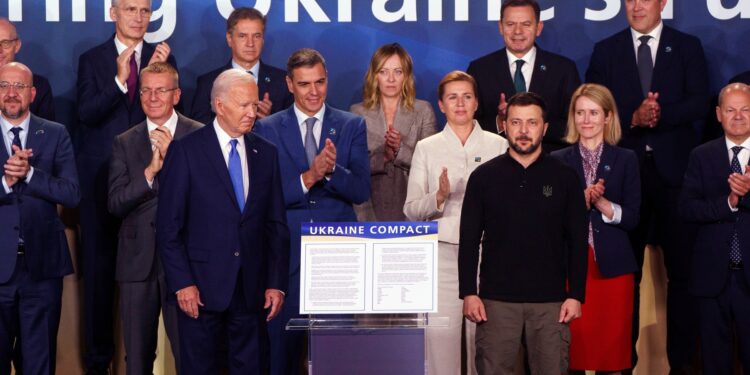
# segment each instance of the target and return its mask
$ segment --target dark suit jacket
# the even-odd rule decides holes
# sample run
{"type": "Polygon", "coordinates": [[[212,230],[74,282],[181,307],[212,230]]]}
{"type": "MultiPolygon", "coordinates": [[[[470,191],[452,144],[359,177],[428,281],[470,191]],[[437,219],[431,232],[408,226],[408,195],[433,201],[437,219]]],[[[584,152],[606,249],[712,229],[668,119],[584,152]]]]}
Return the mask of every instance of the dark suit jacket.
{"type": "MultiPolygon", "coordinates": [[[[605,182],[605,192],[604,197],[608,200],[619,205],[623,209],[620,224],[613,224],[605,223],[602,219],[602,213],[594,207],[590,210],[590,220],[592,227],[597,264],[602,274],[607,277],[612,277],[628,273],[632,273],[638,270],[634,252],[628,237],[628,231],[632,230],[638,225],[641,200],[641,189],[637,158],[633,151],[609,145],[605,142],[597,171],[597,179],[602,178],[605,182]]],[[[583,168],[583,163],[578,143],[551,154],[577,171],[581,185],[581,190],[587,188],[583,168]]]]}
{"type": "MultiPolygon", "coordinates": [[[[26,259],[29,274],[36,280],[60,277],[72,273],[73,269],[63,225],[57,214],[57,203],[70,208],[78,204],[80,197],[74,154],[68,133],[63,125],[42,119],[32,114],[25,148],[33,148],[34,154],[29,161],[34,170],[30,183],[19,182],[12,193],[6,194],[4,189],[0,186],[0,283],[6,283],[12,275],[16,264],[19,228],[25,243],[26,259]]],[[[2,145],[0,152],[5,161],[9,156],[6,148],[2,145]]]]}
{"type": "Polygon", "coordinates": [[[727,180],[731,172],[729,153],[723,136],[698,147],[691,153],[680,199],[680,213],[686,221],[699,224],[694,246],[691,290],[695,295],[705,297],[715,297],[722,291],[727,282],[730,246],[730,242],[733,230],[737,230],[745,267],[743,272],[747,282],[750,283],[750,212],[750,199],[746,196],[740,201],[739,210],[735,213],[731,212],[727,201],[730,190],[727,180]]]}
{"type": "MultiPolygon", "coordinates": [[[[531,80],[528,90],[543,96],[547,109],[547,116],[549,127],[543,140],[546,144],[567,145],[563,140],[567,125],[568,106],[573,93],[581,83],[575,63],[566,57],[545,51],[537,46],[537,52],[531,80]]],[[[471,62],[467,70],[476,80],[478,87],[479,106],[475,116],[484,130],[497,133],[496,116],[501,93],[505,94],[507,100],[516,93],[509,66],[505,47],[471,62]]]]}
{"type": "Polygon", "coordinates": [[[244,210],[240,211],[214,126],[209,125],[195,131],[170,145],[163,169],[159,175],[160,191],[157,212],[157,247],[161,257],[170,294],[191,285],[197,285],[206,310],[223,311],[229,306],[241,270],[242,284],[248,308],[253,311],[262,311],[265,290],[270,288],[285,291],[287,287],[289,247],[289,232],[286,224],[278,153],[275,147],[257,135],[251,134],[244,135],[249,173],[249,191],[244,210]]]}
{"type": "Polygon", "coordinates": [[[659,101],[661,108],[661,118],[657,126],[651,129],[631,128],[632,116],[644,99],[641,88],[631,30],[628,28],[596,44],[586,74],[586,81],[607,86],[616,100],[620,116],[623,135],[620,146],[634,150],[642,161],[647,143],[652,147],[656,166],[662,177],[671,187],[680,187],[689,153],[699,140],[697,129],[701,128],[709,105],[708,73],[702,45],[698,38],[678,31],[665,25],[661,34],[650,91],[659,93],[659,101]]]}
{"type": "Polygon", "coordinates": [[[357,221],[352,204],[361,204],[370,198],[370,174],[365,120],[361,117],[331,107],[326,105],[319,145],[319,151],[324,147],[326,138],[330,138],[336,146],[337,156],[336,169],[329,181],[321,180],[304,195],[299,176],[309,169],[299,127],[293,106],[258,122],[253,130],[276,145],[278,149],[282,176],[283,194],[291,236],[290,279],[288,302],[292,304],[298,304],[299,275],[300,257],[300,224],[304,222],[323,222],[357,221]]]}
{"type": "Polygon", "coordinates": [[[30,111],[37,116],[51,121],[55,121],[55,114],[54,99],[50,84],[46,78],[37,74],[33,74],[33,84],[36,90],[36,96],[34,100],[30,105],[30,111]]]}
{"type": "MultiPolygon", "coordinates": [[[[269,97],[272,103],[271,113],[275,113],[290,106],[294,101],[293,97],[289,91],[285,81],[286,73],[284,70],[268,65],[260,61],[259,76],[257,80],[259,91],[259,98],[262,100],[266,92],[269,93],[269,97]]],[[[191,113],[190,117],[204,124],[208,124],[214,119],[215,115],[211,109],[210,95],[214,80],[224,71],[232,68],[231,59],[226,65],[198,77],[196,90],[191,109],[191,113]]]]}
{"type": "MultiPolygon", "coordinates": [[[[123,219],[119,235],[115,280],[125,282],[144,281],[149,275],[153,268],[155,249],[155,228],[158,187],[158,178],[153,181],[152,188],[149,187],[144,174],[144,169],[151,163],[152,152],[146,120],[115,138],[109,173],[109,184],[108,207],[111,214],[123,219]]],[[[178,119],[174,136],[175,140],[203,126],[203,125],[178,113],[178,119]]]]}

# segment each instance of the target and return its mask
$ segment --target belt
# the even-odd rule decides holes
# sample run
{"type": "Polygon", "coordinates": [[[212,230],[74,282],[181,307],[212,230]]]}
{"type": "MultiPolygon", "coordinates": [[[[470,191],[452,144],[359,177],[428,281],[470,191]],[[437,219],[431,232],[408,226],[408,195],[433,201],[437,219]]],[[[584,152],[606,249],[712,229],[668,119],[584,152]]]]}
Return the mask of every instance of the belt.
{"type": "Polygon", "coordinates": [[[744,269],[743,261],[741,260],[738,262],[730,262],[729,267],[730,270],[740,270],[744,269]]]}
{"type": "Polygon", "coordinates": [[[25,244],[23,243],[19,243],[17,249],[17,254],[20,255],[25,255],[25,244]]]}

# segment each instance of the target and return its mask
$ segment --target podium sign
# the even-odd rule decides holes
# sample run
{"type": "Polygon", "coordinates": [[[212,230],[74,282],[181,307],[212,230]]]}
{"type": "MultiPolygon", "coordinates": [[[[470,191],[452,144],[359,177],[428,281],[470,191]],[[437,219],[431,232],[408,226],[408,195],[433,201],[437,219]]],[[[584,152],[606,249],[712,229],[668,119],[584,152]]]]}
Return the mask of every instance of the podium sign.
{"type": "Polygon", "coordinates": [[[300,314],[317,314],[428,313],[437,311],[437,253],[437,222],[339,222],[335,223],[303,223],[301,229],[301,243],[300,314]]]}

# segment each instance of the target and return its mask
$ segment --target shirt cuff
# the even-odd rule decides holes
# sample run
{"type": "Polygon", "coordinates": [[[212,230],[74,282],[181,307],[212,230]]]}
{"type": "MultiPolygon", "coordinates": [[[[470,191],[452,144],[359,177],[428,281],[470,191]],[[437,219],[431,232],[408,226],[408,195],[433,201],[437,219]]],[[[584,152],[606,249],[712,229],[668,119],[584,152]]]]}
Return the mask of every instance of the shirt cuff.
{"type": "Polygon", "coordinates": [[[122,93],[127,94],[128,90],[127,86],[121,83],[117,78],[117,76],[116,75],[114,79],[116,84],[122,92],[122,93]]]}
{"type": "Polygon", "coordinates": [[[303,194],[307,194],[309,191],[305,185],[304,181],[303,176],[304,175],[300,174],[300,180],[301,186],[303,193],[303,194]]]}
{"type": "Polygon", "coordinates": [[[154,180],[149,180],[147,179],[146,181],[149,188],[152,189],[153,189],[153,186],[154,180]]]}
{"type": "MultiPolygon", "coordinates": [[[[737,212],[739,209],[739,207],[732,207],[728,196],[727,201],[728,207],[730,208],[731,212],[737,212]]],[[[5,182],[3,178],[3,182],[5,185],[5,182]]]]}
{"type": "Polygon", "coordinates": [[[622,214],[622,210],[621,206],[615,203],[611,202],[610,203],[613,211],[613,215],[612,219],[609,219],[603,212],[602,215],[602,219],[604,223],[611,224],[619,224],[621,221],[622,214]]]}
{"type": "Polygon", "coordinates": [[[30,167],[30,169],[24,181],[27,184],[29,184],[34,172],[34,167],[30,167]]]}
{"type": "Polygon", "coordinates": [[[4,176],[0,177],[0,178],[2,181],[2,185],[6,194],[8,194],[12,193],[12,188],[8,186],[6,180],[4,176]]]}

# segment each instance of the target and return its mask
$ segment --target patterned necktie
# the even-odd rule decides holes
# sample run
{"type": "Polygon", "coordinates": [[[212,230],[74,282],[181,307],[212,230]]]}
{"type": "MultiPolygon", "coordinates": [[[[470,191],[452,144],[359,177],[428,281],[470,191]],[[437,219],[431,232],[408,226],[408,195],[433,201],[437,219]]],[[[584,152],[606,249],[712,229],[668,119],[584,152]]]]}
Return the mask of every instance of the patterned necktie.
{"type": "MultiPolygon", "coordinates": [[[[736,264],[742,261],[742,254],[740,248],[739,238],[737,230],[736,223],[735,222],[735,227],[732,233],[730,244],[730,263],[736,264]]],[[[738,157],[739,154],[743,148],[742,146],[735,146],[731,148],[733,152],[733,157],[731,163],[731,168],[733,173],[737,173],[742,174],[743,172],[738,157]]]]}
{"type": "Polygon", "coordinates": [[[235,195],[240,211],[244,210],[245,201],[242,170],[241,161],[236,148],[238,143],[237,139],[230,140],[231,149],[229,155],[228,168],[235,195]]]}
{"type": "Polygon", "coordinates": [[[525,79],[522,73],[522,67],[525,61],[521,59],[515,60],[516,68],[514,79],[514,84],[516,93],[526,92],[526,84],[525,79]]]}
{"type": "Polygon", "coordinates": [[[308,163],[308,167],[312,167],[313,162],[318,150],[313,132],[313,126],[315,125],[316,119],[312,117],[305,120],[306,130],[305,142],[304,146],[307,159],[308,163]]]}
{"type": "Polygon", "coordinates": [[[138,74],[138,68],[137,66],[135,52],[133,52],[129,61],[130,72],[128,77],[126,81],[128,92],[129,105],[133,103],[135,97],[137,80],[138,74]]]}
{"type": "MultiPolygon", "coordinates": [[[[10,130],[13,134],[12,145],[16,146],[20,149],[22,149],[20,138],[20,133],[22,129],[20,126],[17,126],[10,129],[10,130]]],[[[11,146],[10,155],[13,155],[13,151],[11,146]]]]}
{"type": "Polygon", "coordinates": [[[644,97],[646,97],[651,88],[651,84],[653,71],[653,63],[651,49],[648,43],[652,37],[648,35],[644,35],[639,38],[640,43],[637,52],[637,63],[641,86],[644,97]]]}

